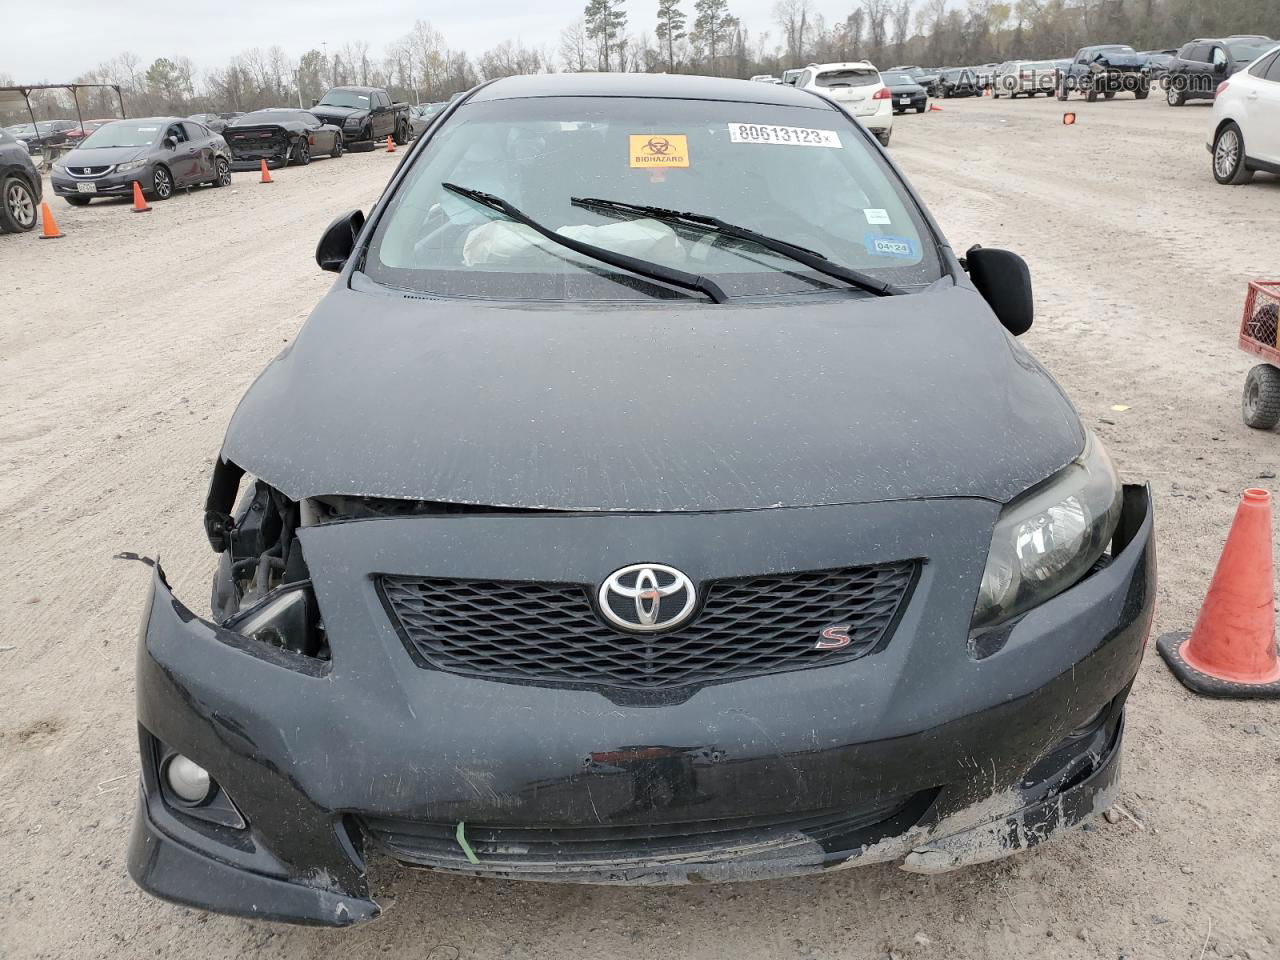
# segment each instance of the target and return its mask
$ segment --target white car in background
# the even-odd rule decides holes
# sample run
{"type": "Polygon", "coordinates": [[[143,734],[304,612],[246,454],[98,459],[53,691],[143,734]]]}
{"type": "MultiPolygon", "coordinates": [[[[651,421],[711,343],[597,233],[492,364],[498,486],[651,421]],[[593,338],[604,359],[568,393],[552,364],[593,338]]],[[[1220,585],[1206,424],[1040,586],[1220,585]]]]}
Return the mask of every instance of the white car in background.
{"type": "Polygon", "coordinates": [[[1208,148],[1212,155],[1212,167],[1215,178],[1220,184],[1235,185],[1247,183],[1256,170],[1280,174],[1280,46],[1254,61],[1247,69],[1234,74],[1218,86],[1213,106],[1213,117],[1208,148]]]}
{"type": "Polygon", "coordinates": [[[812,91],[834,100],[876,136],[885,147],[889,144],[894,118],[891,93],[884,83],[877,68],[867,60],[851,62],[812,64],[803,69],[795,84],[798,88],[812,91]]]}

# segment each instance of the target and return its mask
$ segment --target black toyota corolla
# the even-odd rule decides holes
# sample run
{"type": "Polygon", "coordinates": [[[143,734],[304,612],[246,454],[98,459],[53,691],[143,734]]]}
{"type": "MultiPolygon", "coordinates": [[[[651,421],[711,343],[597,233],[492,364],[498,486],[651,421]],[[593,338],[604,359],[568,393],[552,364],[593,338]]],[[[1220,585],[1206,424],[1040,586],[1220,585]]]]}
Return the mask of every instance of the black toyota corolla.
{"type": "Polygon", "coordinates": [[[1150,499],[1144,485],[1126,485],[1052,378],[1014,338],[1032,322],[1029,272],[1015,254],[975,246],[960,260],[884,151],[836,102],[785,86],[675,76],[574,75],[496,80],[452,104],[403,161],[371,213],[339,216],[320,241],[316,259],[339,277],[291,344],[261,373],[232,418],[204,506],[204,529],[217,558],[208,620],[176,599],[157,565],[141,631],[137,684],[143,782],[128,863],[137,882],[158,896],[216,911],[313,924],[350,925],[380,913],[365,867],[373,856],[456,874],[590,883],[694,883],[785,876],[890,860],[918,873],[948,870],[1017,852],[1108,807],[1117,789],[1124,706],[1150,627],[1156,578],[1150,499]]]}

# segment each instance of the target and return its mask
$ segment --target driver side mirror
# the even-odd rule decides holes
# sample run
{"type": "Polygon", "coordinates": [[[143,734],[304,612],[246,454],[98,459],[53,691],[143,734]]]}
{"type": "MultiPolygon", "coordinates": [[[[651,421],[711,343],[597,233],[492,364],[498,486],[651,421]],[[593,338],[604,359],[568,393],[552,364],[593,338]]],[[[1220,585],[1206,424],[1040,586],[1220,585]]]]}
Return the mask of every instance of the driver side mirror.
{"type": "Polygon", "coordinates": [[[1034,315],[1034,299],[1028,264],[1019,256],[1009,251],[974,246],[966,254],[964,263],[974,285],[992,309],[1000,323],[1014,336],[1019,336],[1031,328],[1034,315]]]}
{"type": "Polygon", "coordinates": [[[170,135],[163,138],[163,144],[170,149],[175,149],[177,145],[177,141],[175,137],[170,135]]]}
{"type": "Polygon", "coordinates": [[[1214,63],[1213,69],[1215,74],[1221,74],[1225,72],[1227,67],[1227,63],[1223,61],[1219,61],[1214,63]]]}
{"type": "Polygon", "coordinates": [[[320,104],[320,100],[317,98],[311,98],[311,106],[314,107],[320,104]]]}
{"type": "Polygon", "coordinates": [[[322,270],[340,272],[354,249],[357,238],[365,222],[365,214],[359,209],[348,212],[334,219],[326,229],[316,249],[316,261],[322,270]]]}

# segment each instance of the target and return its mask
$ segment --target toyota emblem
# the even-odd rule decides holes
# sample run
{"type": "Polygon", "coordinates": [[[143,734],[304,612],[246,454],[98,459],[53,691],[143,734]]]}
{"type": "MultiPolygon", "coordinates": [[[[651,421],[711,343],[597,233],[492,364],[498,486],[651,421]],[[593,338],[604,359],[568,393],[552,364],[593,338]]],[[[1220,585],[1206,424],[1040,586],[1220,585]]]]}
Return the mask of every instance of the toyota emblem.
{"type": "Polygon", "coordinates": [[[660,564],[634,564],[615,571],[600,586],[598,596],[600,610],[611,624],[624,630],[635,632],[653,632],[672,629],[685,622],[693,612],[696,602],[696,590],[691,580],[676,568],[660,564]]]}

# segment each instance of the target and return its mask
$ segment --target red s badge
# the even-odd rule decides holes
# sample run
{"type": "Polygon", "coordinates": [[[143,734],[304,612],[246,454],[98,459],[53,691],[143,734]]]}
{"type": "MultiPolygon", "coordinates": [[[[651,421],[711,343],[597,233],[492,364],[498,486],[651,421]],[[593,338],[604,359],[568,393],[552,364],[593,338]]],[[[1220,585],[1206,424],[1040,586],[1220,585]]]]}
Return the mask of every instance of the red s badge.
{"type": "Polygon", "coordinates": [[[848,632],[850,628],[850,624],[834,624],[822,630],[821,637],[815,645],[814,650],[831,650],[843,648],[851,642],[848,632]]]}

